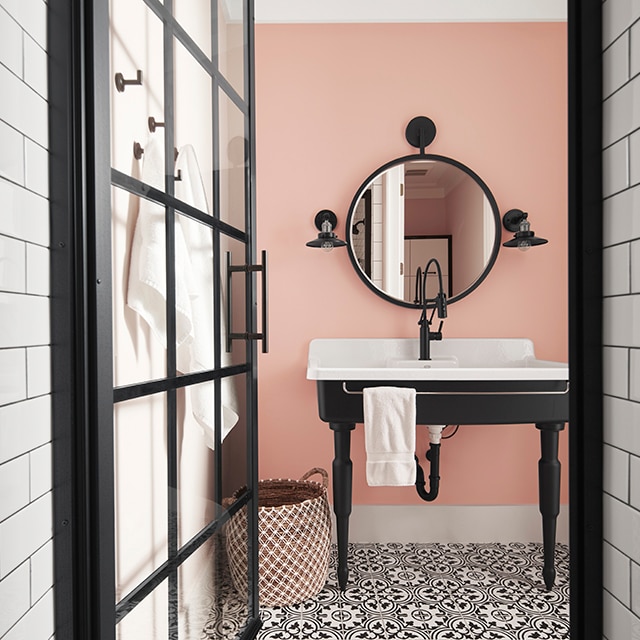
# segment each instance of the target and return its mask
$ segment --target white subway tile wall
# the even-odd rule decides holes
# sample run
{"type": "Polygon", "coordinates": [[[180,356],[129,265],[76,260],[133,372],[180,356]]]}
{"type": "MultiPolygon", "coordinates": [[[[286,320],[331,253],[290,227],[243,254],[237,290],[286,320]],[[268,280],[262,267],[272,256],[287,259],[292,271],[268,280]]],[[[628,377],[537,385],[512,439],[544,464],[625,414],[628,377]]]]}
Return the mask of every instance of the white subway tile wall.
{"type": "Polygon", "coordinates": [[[629,606],[630,600],[630,564],[626,556],[605,541],[603,549],[604,569],[604,576],[603,580],[605,589],[626,606],[629,606]]]}
{"type": "Polygon", "coordinates": [[[604,392],[610,395],[620,397],[626,398],[628,393],[629,363],[629,350],[625,348],[609,347],[605,347],[603,351],[604,383],[604,392]]]}
{"type": "Polygon", "coordinates": [[[603,151],[603,166],[604,170],[603,181],[603,195],[606,197],[628,188],[629,184],[629,143],[628,138],[624,138],[607,148],[603,151]]]}
{"type": "Polygon", "coordinates": [[[640,616],[640,565],[636,564],[632,564],[631,569],[632,573],[631,578],[631,607],[636,616],[640,616]]]}
{"type": "Polygon", "coordinates": [[[604,467],[605,470],[603,479],[604,489],[607,493],[624,502],[628,501],[629,497],[629,457],[626,452],[606,444],[603,451],[604,467]]]}
{"type": "Polygon", "coordinates": [[[608,640],[640,640],[640,214],[640,4],[635,0],[606,0],[603,4],[603,62],[604,66],[603,99],[604,133],[603,137],[604,249],[603,261],[604,321],[604,507],[604,637],[608,640]]]}
{"type": "Polygon", "coordinates": [[[49,215],[46,21],[47,7],[45,0],[0,0],[0,82],[3,88],[0,103],[0,201],[3,205],[0,215],[0,639],[5,640],[48,640],[54,636],[53,593],[52,489],[49,315],[49,215]]]}

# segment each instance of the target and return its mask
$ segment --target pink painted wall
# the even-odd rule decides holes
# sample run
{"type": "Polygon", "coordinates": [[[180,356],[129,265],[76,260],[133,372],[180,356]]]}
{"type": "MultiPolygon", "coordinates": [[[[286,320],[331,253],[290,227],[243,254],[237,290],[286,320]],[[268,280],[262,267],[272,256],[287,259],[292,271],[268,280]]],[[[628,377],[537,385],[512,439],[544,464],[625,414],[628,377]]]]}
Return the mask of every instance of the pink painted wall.
{"type": "MultiPolygon", "coordinates": [[[[426,115],[434,119],[439,133],[427,151],[456,158],[479,174],[492,190],[502,213],[515,206],[529,212],[533,229],[551,242],[526,253],[503,248],[489,277],[474,294],[452,305],[444,329],[445,337],[532,337],[539,357],[558,360],[567,359],[567,216],[566,37],[565,24],[535,24],[335,25],[258,25],[256,29],[257,171],[258,246],[270,255],[270,353],[259,358],[260,477],[298,477],[313,466],[332,467],[332,433],[317,415],[315,384],[305,379],[308,342],[315,337],[417,337],[417,311],[393,306],[373,294],[358,278],[344,249],[327,254],[304,246],[315,235],[313,217],[322,207],[334,210],[339,218],[338,233],[342,238],[351,197],[370,172],[391,159],[415,152],[404,140],[404,127],[413,116],[426,115]]],[[[440,504],[529,504],[537,502],[538,434],[533,426],[466,426],[442,447],[440,504]]],[[[420,502],[412,488],[369,488],[365,482],[363,433],[360,426],[352,437],[355,504],[412,504],[420,502]]],[[[567,495],[567,433],[561,439],[564,503],[567,495]]],[[[419,450],[427,450],[427,439],[420,428],[419,450]]]]}
{"type": "Polygon", "coordinates": [[[405,199],[405,235],[441,235],[449,233],[444,197],[436,199],[405,199]]]}
{"type": "Polygon", "coordinates": [[[484,217],[481,213],[485,200],[483,193],[472,180],[468,179],[461,182],[446,196],[447,212],[450,223],[449,233],[455,238],[461,239],[455,243],[452,256],[453,292],[463,291],[473,284],[486,265],[483,243],[477,240],[483,237],[484,217]],[[479,213],[473,216],[465,215],[469,211],[474,211],[479,213]],[[464,227],[465,233],[460,232],[464,227]]]}

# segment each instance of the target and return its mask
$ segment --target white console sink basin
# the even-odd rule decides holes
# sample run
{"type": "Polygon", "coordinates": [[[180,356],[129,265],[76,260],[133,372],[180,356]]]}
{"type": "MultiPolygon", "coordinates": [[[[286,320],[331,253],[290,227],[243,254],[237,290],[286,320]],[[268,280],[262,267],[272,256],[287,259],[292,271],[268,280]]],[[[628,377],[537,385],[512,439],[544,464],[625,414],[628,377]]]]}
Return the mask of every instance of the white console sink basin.
{"type": "Polygon", "coordinates": [[[432,341],[430,345],[432,360],[419,361],[419,339],[369,338],[341,338],[337,339],[315,339],[310,342],[308,357],[307,378],[313,380],[375,380],[379,381],[434,380],[452,381],[479,380],[568,380],[568,364],[561,362],[540,360],[535,357],[533,342],[529,339],[513,338],[446,338],[441,341],[432,341]]]}
{"type": "MultiPolygon", "coordinates": [[[[341,588],[345,587],[348,576],[347,559],[348,522],[351,509],[352,465],[350,458],[350,432],[364,422],[364,397],[366,389],[378,386],[395,386],[415,389],[415,425],[438,425],[535,424],[541,433],[540,486],[540,509],[543,518],[544,560],[543,576],[547,590],[553,587],[555,575],[553,552],[560,491],[560,465],[557,458],[559,433],[569,419],[569,371],[566,363],[539,360],[535,356],[533,342],[528,339],[485,339],[449,338],[430,343],[432,360],[419,361],[419,339],[315,339],[309,344],[307,378],[315,381],[319,419],[330,425],[334,437],[333,490],[338,546],[338,575],[341,588]]],[[[502,455],[500,451],[479,452],[490,460],[492,455],[502,455]]]]}

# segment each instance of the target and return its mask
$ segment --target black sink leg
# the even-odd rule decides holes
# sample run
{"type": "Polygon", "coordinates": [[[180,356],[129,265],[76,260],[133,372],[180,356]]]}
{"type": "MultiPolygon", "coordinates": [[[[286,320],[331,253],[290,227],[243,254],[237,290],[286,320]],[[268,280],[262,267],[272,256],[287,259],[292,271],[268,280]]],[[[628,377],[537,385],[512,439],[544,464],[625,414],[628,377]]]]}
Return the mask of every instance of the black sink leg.
{"type": "Polygon", "coordinates": [[[352,463],[350,459],[350,440],[351,432],[355,427],[355,423],[330,423],[330,427],[334,432],[334,458],[332,466],[333,476],[333,507],[336,518],[338,557],[338,583],[343,592],[346,588],[349,571],[347,561],[349,518],[352,508],[352,463]]]}
{"type": "Polygon", "coordinates": [[[539,461],[539,507],[542,515],[544,560],[543,577],[547,590],[551,590],[554,585],[556,574],[554,558],[555,554],[556,532],[556,523],[560,508],[560,471],[561,467],[558,457],[558,446],[559,432],[564,429],[564,423],[540,423],[535,426],[540,430],[541,442],[541,457],[539,461]]]}

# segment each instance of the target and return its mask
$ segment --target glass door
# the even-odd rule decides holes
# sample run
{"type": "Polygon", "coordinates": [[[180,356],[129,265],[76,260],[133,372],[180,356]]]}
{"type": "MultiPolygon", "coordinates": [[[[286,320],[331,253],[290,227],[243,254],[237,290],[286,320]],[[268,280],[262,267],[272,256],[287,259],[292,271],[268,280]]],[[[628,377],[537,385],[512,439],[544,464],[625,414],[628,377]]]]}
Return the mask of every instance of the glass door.
{"type": "Polygon", "coordinates": [[[96,209],[95,244],[97,271],[107,267],[111,278],[98,278],[95,302],[98,347],[96,424],[102,444],[98,469],[101,492],[98,539],[103,550],[113,549],[112,564],[105,560],[100,577],[103,618],[111,619],[117,640],[149,640],[253,637],[259,625],[257,604],[256,441],[256,326],[255,309],[256,287],[253,203],[252,8],[250,0],[110,0],[108,16],[94,3],[96,209]],[[235,516],[247,522],[244,538],[230,542],[246,547],[246,567],[229,567],[224,523],[235,516]],[[101,197],[101,167],[108,167],[101,197]],[[231,278],[228,265],[242,266],[231,278]],[[108,68],[108,87],[100,73],[108,68]]]}

